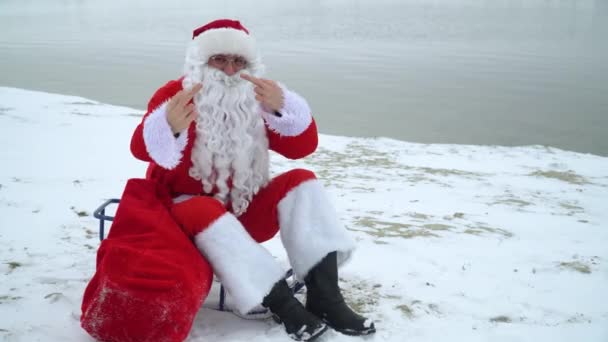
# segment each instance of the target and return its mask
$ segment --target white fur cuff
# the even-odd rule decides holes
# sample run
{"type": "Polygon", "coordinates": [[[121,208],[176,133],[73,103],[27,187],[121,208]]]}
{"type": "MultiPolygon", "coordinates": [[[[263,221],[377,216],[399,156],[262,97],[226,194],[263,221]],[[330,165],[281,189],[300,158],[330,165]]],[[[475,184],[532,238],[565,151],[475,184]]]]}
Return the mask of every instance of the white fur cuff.
{"type": "Polygon", "coordinates": [[[275,283],[285,275],[284,271],[278,263],[268,251],[251,237],[233,214],[226,213],[214,222],[206,229],[195,236],[195,243],[197,247],[211,264],[214,272],[234,300],[234,305],[241,314],[246,314],[262,302],[264,297],[269,293],[275,283]]]}
{"type": "Polygon", "coordinates": [[[283,136],[297,136],[306,130],[312,122],[312,117],[311,110],[306,100],[296,93],[287,89],[284,85],[280,85],[282,90],[283,90],[284,102],[283,108],[279,111],[282,115],[280,118],[270,113],[264,112],[263,116],[269,127],[274,131],[283,136]]]}
{"type": "Polygon", "coordinates": [[[298,279],[304,279],[307,273],[329,253],[334,251],[338,251],[338,265],[342,264],[349,259],[355,247],[354,242],[350,237],[347,230],[341,225],[320,181],[314,179],[302,183],[290,191],[278,204],[279,218],[281,239],[286,250],[291,264],[298,279]]]}
{"type": "Polygon", "coordinates": [[[187,134],[187,130],[181,133],[177,139],[173,136],[172,131],[166,119],[166,109],[168,102],[165,102],[151,113],[144,121],[143,136],[147,152],[154,161],[159,165],[167,169],[173,169],[178,165],[181,159],[188,140],[187,134]]]}

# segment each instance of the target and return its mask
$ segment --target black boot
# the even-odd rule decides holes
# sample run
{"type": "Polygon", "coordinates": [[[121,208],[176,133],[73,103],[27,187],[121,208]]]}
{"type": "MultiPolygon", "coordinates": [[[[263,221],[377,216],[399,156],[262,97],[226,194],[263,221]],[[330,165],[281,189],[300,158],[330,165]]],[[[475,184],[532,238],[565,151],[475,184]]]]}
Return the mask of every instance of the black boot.
{"type": "Polygon", "coordinates": [[[337,252],[331,252],[321,262],[311,269],[305,278],[305,282],[307,289],[307,294],[306,309],[322,319],[335,330],[348,335],[365,335],[375,333],[375,326],[371,319],[368,319],[352,311],[345,302],[338,285],[337,256],[337,252]]]}
{"type": "Polygon", "coordinates": [[[288,335],[293,339],[297,341],[312,341],[327,330],[327,325],[318,318],[306,310],[304,307],[294,296],[285,280],[281,280],[274,285],[270,293],[264,299],[262,305],[270,309],[278,322],[283,324],[288,335]]]}

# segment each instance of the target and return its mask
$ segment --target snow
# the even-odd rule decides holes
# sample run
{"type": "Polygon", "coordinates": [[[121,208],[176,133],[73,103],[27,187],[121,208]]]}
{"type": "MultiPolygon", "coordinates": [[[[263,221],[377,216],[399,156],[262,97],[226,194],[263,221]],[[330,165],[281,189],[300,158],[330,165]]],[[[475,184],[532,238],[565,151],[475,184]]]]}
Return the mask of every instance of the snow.
{"type": "MultiPolygon", "coordinates": [[[[378,333],[358,340],[373,341],[608,341],[608,158],[539,146],[518,147],[417,144],[382,138],[353,138],[322,135],[318,152],[305,160],[289,161],[273,154],[273,174],[297,167],[312,169],[324,181],[342,220],[357,240],[358,248],[351,263],[341,270],[341,285],[350,304],[375,321],[378,333]]],[[[100,103],[88,99],[9,88],[0,88],[0,145],[0,337],[5,341],[94,341],[78,326],[83,289],[94,271],[98,223],[91,212],[108,198],[120,196],[127,178],[143,177],[145,164],[130,156],[129,145],[131,134],[143,113],[137,110],[100,103]]],[[[246,320],[229,313],[201,308],[188,341],[286,341],[285,331],[272,320],[246,320]]],[[[264,245],[287,266],[278,238],[264,245]]],[[[331,331],[321,337],[319,341],[355,341],[356,339],[331,331]]]]}

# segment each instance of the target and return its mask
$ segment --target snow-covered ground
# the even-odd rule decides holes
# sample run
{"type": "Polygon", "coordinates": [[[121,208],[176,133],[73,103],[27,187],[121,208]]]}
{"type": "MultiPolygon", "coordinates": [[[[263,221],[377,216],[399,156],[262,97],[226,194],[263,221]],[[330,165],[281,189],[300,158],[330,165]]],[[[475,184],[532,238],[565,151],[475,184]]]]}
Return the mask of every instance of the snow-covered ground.
{"type": "MultiPolygon", "coordinates": [[[[300,166],[314,170],[325,183],[345,224],[358,241],[358,251],[352,262],[341,271],[342,286],[350,304],[375,320],[379,332],[367,338],[353,338],[329,331],[320,341],[608,341],[608,158],[564,151],[542,146],[516,147],[411,144],[383,138],[371,139],[323,136],[317,153],[296,163],[273,155],[273,173],[300,166]]],[[[81,297],[86,283],[94,271],[98,223],[91,212],[107,198],[120,196],[127,178],[142,177],[146,166],[129,155],[130,136],[142,113],[133,109],[108,105],[85,99],[9,88],[0,89],[0,336],[4,341],[93,341],[79,326],[81,297]]],[[[202,308],[187,341],[286,341],[286,334],[272,320],[248,321],[231,314],[202,308]]],[[[276,239],[266,245],[280,260],[286,260],[276,239]]]]}

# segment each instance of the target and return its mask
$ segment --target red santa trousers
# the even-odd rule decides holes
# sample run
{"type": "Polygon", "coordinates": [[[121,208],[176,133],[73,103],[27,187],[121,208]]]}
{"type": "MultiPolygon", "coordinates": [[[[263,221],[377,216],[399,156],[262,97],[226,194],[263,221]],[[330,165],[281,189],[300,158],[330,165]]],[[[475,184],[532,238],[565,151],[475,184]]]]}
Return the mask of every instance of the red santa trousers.
{"type": "Polygon", "coordinates": [[[338,220],[335,212],[320,182],[316,178],[313,172],[302,169],[293,169],[274,178],[254,196],[246,211],[237,218],[214,198],[201,196],[177,197],[171,210],[172,214],[186,232],[194,241],[196,246],[211,264],[214,272],[225,287],[232,305],[238,312],[245,314],[259,305],[277,281],[286,273],[270,253],[258,243],[268,240],[279,232],[291,265],[297,277],[303,279],[308,272],[330,252],[337,251],[340,265],[346,261],[354,248],[354,243],[338,220]]]}

